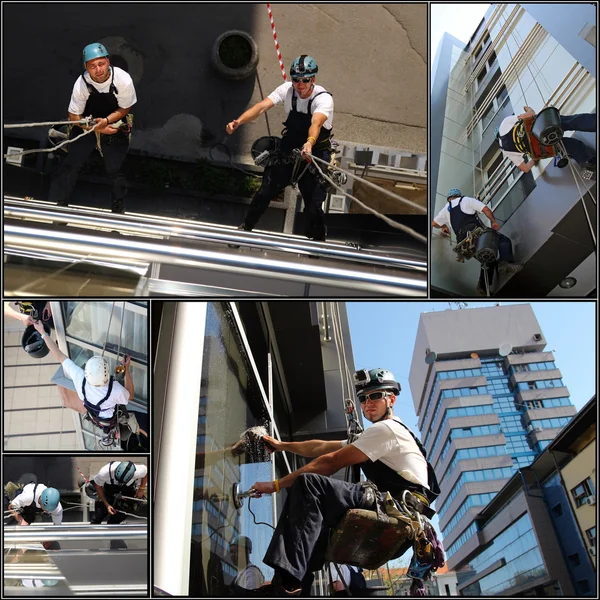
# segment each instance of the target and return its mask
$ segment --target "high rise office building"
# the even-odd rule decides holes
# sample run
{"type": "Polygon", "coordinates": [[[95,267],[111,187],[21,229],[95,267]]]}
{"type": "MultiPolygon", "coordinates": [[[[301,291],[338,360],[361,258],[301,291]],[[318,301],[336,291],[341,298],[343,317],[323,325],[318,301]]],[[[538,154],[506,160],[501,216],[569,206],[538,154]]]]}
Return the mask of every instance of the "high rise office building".
{"type": "MultiPolygon", "coordinates": [[[[446,204],[448,190],[458,187],[464,195],[478,198],[490,208],[502,227],[501,232],[513,240],[516,260],[524,264],[523,270],[509,279],[500,278],[496,292],[505,297],[584,296],[594,291],[596,284],[595,233],[591,229],[595,216],[596,181],[582,179],[581,167],[575,164],[560,169],[550,158],[539,161],[529,173],[522,172],[502,152],[495,138],[495,130],[507,116],[523,114],[526,105],[538,113],[546,106],[554,106],[564,115],[596,112],[596,8],[591,4],[492,4],[467,45],[446,33],[439,45],[433,64],[431,87],[430,165],[432,196],[430,211],[435,216],[446,204]]],[[[432,294],[465,296],[473,293],[480,265],[475,259],[458,264],[449,240],[435,235],[432,239],[432,294]]],[[[591,148],[596,147],[596,133],[567,132],[591,148]]]]}
{"type": "Polygon", "coordinates": [[[409,380],[422,439],[440,483],[441,493],[436,502],[449,568],[454,570],[459,563],[453,556],[477,530],[477,514],[521,467],[528,466],[554,438],[576,413],[552,351],[545,351],[547,342],[530,305],[516,305],[423,313],[420,318],[409,380]]]}

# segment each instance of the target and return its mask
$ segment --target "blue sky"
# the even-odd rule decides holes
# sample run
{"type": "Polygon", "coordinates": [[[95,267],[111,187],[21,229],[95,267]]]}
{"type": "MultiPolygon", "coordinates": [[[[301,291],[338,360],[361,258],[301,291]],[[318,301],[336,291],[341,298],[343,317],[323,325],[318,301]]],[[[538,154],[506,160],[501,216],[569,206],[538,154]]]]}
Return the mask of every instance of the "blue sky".
{"type": "MultiPolygon", "coordinates": [[[[396,403],[394,412],[419,435],[412,397],[408,380],[419,318],[422,312],[445,310],[449,308],[448,302],[346,302],[349,319],[354,359],[356,369],[382,367],[392,371],[401,385],[402,391],[396,403]]],[[[595,304],[591,302],[571,302],[530,302],[548,344],[545,350],[554,350],[557,367],[561,370],[564,382],[569,389],[572,401],[578,410],[595,394],[596,368],[596,325],[595,304]]],[[[469,302],[467,308],[493,306],[493,302],[469,302]]],[[[517,304],[517,302],[503,302],[503,304],[517,304]]]]}
{"type": "Polygon", "coordinates": [[[431,31],[430,36],[432,64],[440,41],[445,32],[449,33],[466,44],[479,24],[490,4],[480,4],[476,3],[466,4],[449,4],[431,4],[431,31]]]}

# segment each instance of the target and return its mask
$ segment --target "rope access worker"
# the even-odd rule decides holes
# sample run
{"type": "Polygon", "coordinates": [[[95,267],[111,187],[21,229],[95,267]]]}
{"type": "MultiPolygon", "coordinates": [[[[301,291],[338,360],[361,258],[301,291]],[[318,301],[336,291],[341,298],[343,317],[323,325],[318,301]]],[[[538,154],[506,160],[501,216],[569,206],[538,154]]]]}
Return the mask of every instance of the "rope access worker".
{"type": "MultiPolygon", "coordinates": [[[[523,126],[523,120],[533,118],[536,114],[531,107],[524,106],[525,112],[517,116],[513,115],[506,117],[495,131],[496,138],[504,156],[509,158],[521,171],[526,173],[530,172],[537,160],[533,155],[525,137],[517,135],[523,126]],[[525,154],[530,160],[526,163],[524,159],[525,154]]],[[[570,137],[563,137],[561,141],[569,155],[582,167],[591,171],[596,171],[596,151],[577,139],[570,137]]],[[[596,114],[577,114],[570,116],[560,116],[561,127],[563,131],[596,132],[596,114]]]]}
{"type": "Polygon", "coordinates": [[[117,426],[117,416],[116,409],[117,405],[127,405],[129,399],[134,397],[134,386],[129,369],[130,364],[129,357],[125,358],[124,366],[125,370],[123,386],[110,375],[108,362],[101,356],[96,355],[87,360],[84,370],[78,366],[60,350],[54,341],[45,333],[42,323],[38,322],[33,325],[41,335],[54,358],[61,363],[65,375],[73,381],[77,393],[84,406],[91,421],[103,430],[101,445],[108,448],[113,445],[115,437],[115,430],[117,426]]]}
{"type": "MultiPolygon", "coordinates": [[[[127,518],[126,514],[115,508],[118,503],[126,501],[121,499],[121,496],[142,499],[146,493],[148,477],[148,470],[145,464],[135,464],[131,461],[113,461],[103,466],[91,480],[98,498],[95,502],[94,514],[89,523],[94,524],[100,524],[108,515],[107,524],[119,524],[127,518]]],[[[124,540],[111,540],[110,545],[111,549],[126,548],[124,540]]]]}
{"type": "Polygon", "coordinates": [[[39,514],[43,513],[51,515],[52,519],[54,525],[61,525],[63,516],[63,510],[60,500],[60,494],[58,490],[40,483],[31,482],[23,486],[13,497],[8,506],[8,510],[13,517],[4,524],[9,525],[18,525],[27,526],[34,522],[39,514]]]}
{"type": "MultiPolygon", "coordinates": [[[[438,213],[432,222],[433,228],[440,228],[445,235],[450,236],[450,225],[454,232],[458,243],[465,239],[468,233],[478,227],[485,227],[476,213],[482,213],[491,220],[491,228],[498,232],[499,240],[499,254],[498,271],[506,273],[516,273],[522,269],[522,265],[514,262],[512,243],[510,239],[499,232],[500,226],[496,220],[490,208],[477,199],[463,195],[459,189],[453,188],[448,192],[447,197],[448,204],[438,213]]],[[[476,289],[478,294],[485,295],[486,291],[484,271],[482,267],[476,289]]]]}
{"type": "Polygon", "coordinates": [[[238,573],[234,580],[229,587],[230,595],[237,597],[244,596],[248,590],[254,590],[260,588],[266,582],[263,574],[259,567],[253,564],[250,560],[250,555],[252,551],[252,543],[251,539],[245,536],[236,536],[230,544],[229,556],[232,562],[238,569],[238,573]]]}
{"type": "MultiPolygon", "coordinates": [[[[438,483],[423,447],[411,431],[393,413],[393,406],[402,388],[391,372],[379,368],[357,371],[354,376],[356,392],[365,418],[374,423],[353,442],[312,440],[299,442],[282,442],[265,435],[264,440],[276,450],[292,452],[315,460],[280,479],[272,482],[258,482],[253,485],[256,495],[271,494],[283,488],[290,488],[281,515],[263,562],[275,569],[275,575],[272,583],[261,588],[265,596],[296,596],[309,593],[313,578],[312,572],[322,568],[330,529],[336,527],[349,509],[373,509],[387,490],[395,498],[401,498],[405,490],[409,490],[408,500],[416,511],[432,513],[428,506],[440,494],[438,483]],[[352,483],[328,477],[349,465],[359,465],[368,480],[362,483],[352,483]]],[[[412,541],[406,541],[394,558],[399,557],[412,546],[412,541]]]]}
{"type": "MultiPolygon", "coordinates": [[[[302,55],[294,60],[290,68],[291,82],[285,82],[274,90],[269,96],[246,111],[239,117],[226,125],[226,132],[231,135],[240,125],[254,120],[277,104],[283,102],[287,118],[284,125],[280,150],[285,153],[290,153],[294,149],[301,149],[304,154],[313,155],[329,163],[331,159],[331,143],[334,105],[332,95],[321,86],[315,84],[318,67],[314,59],[306,55],[302,55]]],[[[237,229],[251,231],[274,198],[290,184],[294,168],[293,161],[265,167],[261,187],[252,200],[243,222],[237,229]]],[[[298,187],[304,201],[304,210],[307,220],[306,234],[308,238],[324,241],[326,237],[326,228],[322,205],[327,195],[326,189],[320,185],[312,164],[298,180],[298,187]]]]}
{"type": "MultiPolygon", "coordinates": [[[[84,72],[75,82],[68,110],[70,121],[77,121],[92,114],[96,124],[93,128],[98,136],[90,134],[68,145],[68,156],[60,166],[52,181],[48,199],[62,206],[67,206],[71,194],[76,184],[78,175],[96,146],[101,150],[107,175],[112,182],[111,209],[113,213],[124,213],[124,199],[127,193],[127,186],[125,177],[121,170],[129,147],[130,121],[126,124],[114,125],[125,121],[132,107],[137,101],[133,80],[127,72],[117,67],[111,66],[107,49],[101,43],[93,43],[86,46],[83,51],[83,60],[84,72]]],[[[79,128],[87,130],[91,127],[79,125],[72,128],[69,135],[70,140],[82,133],[79,128]]]]}

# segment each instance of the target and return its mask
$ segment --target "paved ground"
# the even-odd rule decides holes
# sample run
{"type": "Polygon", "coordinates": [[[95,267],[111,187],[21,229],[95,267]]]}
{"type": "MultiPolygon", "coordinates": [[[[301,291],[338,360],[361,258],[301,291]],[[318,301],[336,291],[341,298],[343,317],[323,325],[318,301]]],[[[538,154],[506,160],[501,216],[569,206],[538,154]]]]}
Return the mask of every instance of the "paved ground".
{"type": "MultiPolygon", "coordinates": [[[[72,85],[82,69],[80,61],[82,47],[93,41],[103,41],[119,62],[125,60],[137,86],[138,101],[135,110],[136,127],[132,148],[167,157],[194,159],[206,155],[211,145],[225,141],[236,156],[245,157],[253,140],[269,132],[266,119],[242,128],[231,137],[223,131],[226,123],[283,82],[265,4],[130,4],[106,5],[102,11],[94,4],[79,4],[75,12],[70,5],[18,3],[3,5],[4,71],[4,122],[30,122],[65,118],[72,85]],[[218,35],[233,28],[250,32],[258,44],[260,59],[256,77],[236,82],[225,80],[213,70],[209,58],[211,46],[218,35]],[[22,41],[26,29],[27,43],[22,41]]],[[[335,138],[426,153],[427,42],[425,5],[364,4],[350,5],[273,4],[273,13],[286,69],[294,57],[304,52],[314,56],[320,67],[318,81],[334,94],[335,104],[334,130],[335,138]]],[[[278,135],[283,112],[278,106],[268,113],[270,130],[278,135]]],[[[35,128],[26,132],[31,137],[45,136],[44,131],[35,128]]]]}

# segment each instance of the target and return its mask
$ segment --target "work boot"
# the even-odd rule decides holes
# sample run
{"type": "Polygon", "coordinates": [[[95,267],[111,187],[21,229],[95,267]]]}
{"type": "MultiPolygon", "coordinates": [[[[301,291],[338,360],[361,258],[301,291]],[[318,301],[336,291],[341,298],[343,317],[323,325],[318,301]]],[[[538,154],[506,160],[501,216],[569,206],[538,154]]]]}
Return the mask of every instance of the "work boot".
{"type": "Polygon", "coordinates": [[[115,550],[124,549],[124,550],[128,549],[127,545],[123,540],[117,539],[119,540],[110,540],[110,550],[115,550]]]}
{"type": "Polygon", "coordinates": [[[479,296],[487,296],[487,292],[485,286],[479,283],[478,282],[476,289],[476,295],[479,296]]]}
{"type": "MultiPolygon", "coordinates": [[[[250,227],[243,222],[237,228],[237,230],[244,231],[252,231],[252,227],[250,227]]],[[[234,249],[239,249],[241,245],[235,244],[228,244],[228,247],[234,249]]]]}
{"type": "Polygon", "coordinates": [[[111,206],[111,211],[112,213],[123,214],[125,213],[124,205],[124,201],[121,199],[116,199],[112,201],[111,206]]]}
{"type": "Polygon", "coordinates": [[[498,264],[498,271],[501,273],[516,273],[523,269],[523,265],[519,263],[511,263],[507,261],[500,261],[498,264]]]}

